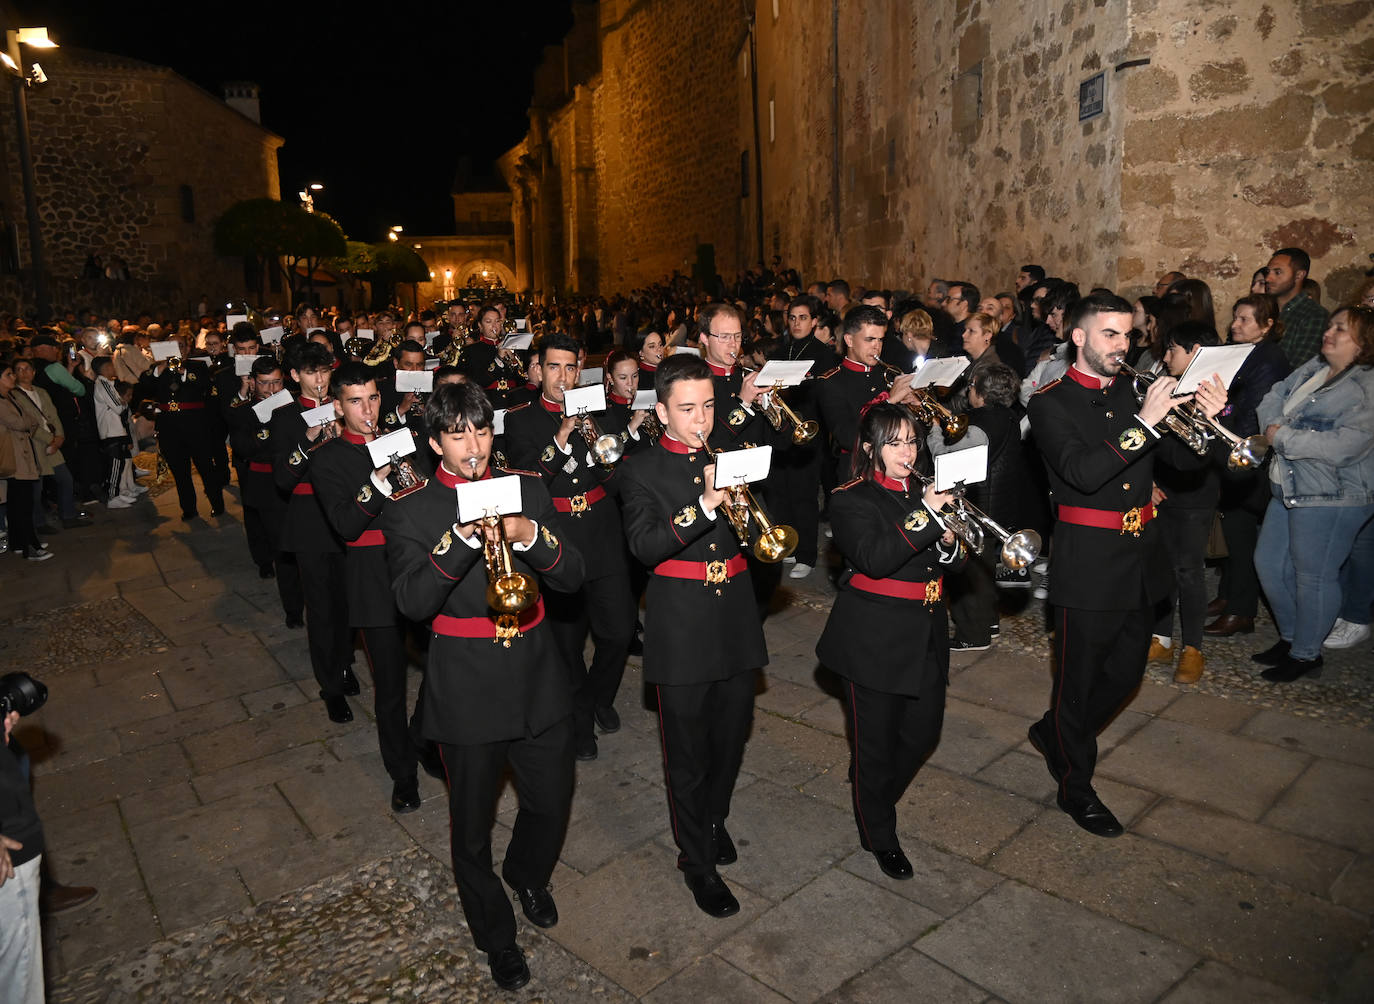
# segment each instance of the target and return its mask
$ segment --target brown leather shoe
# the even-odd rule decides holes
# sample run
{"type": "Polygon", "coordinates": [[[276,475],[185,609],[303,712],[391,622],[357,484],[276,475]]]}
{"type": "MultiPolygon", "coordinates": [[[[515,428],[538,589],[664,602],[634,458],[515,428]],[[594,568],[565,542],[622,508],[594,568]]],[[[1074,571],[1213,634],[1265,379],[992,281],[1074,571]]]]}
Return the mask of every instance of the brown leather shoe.
{"type": "Polygon", "coordinates": [[[1200,650],[1191,646],[1184,646],[1180,655],[1177,667],[1173,678],[1174,682],[1184,684],[1194,684],[1202,677],[1205,667],[1205,659],[1200,650]]]}
{"type": "Polygon", "coordinates": [[[1206,609],[1207,616],[1216,617],[1223,613],[1227,604],[1223,597],[1219,596],[1209,602],[1206,609]]]}
{"type": "Polygon", "coordinates": [[[1237,634],[1249,634],[1254,632],[1254,618],[1227,614],[1219,617],[1212,622],[1204,626],[1204,635],[1216,637],[1227,637],[1237,634]]]}
{"type": "Polygon", "coordinates": [[[1173,650],[1171,646],[1167,647],[1161,644],[1157,639],[1152,636],[1146,662],[1151,663],[1172,664],[1173,660],[1173,650]]]}
{"type": "Polygon", "coordinates": [[[44,881],[40,890],[40,912],[45,915],[55,914],[79,907],[94,899],[97,895],[97,888],[85,886],[68,886],[50,881],[44,881]]]}

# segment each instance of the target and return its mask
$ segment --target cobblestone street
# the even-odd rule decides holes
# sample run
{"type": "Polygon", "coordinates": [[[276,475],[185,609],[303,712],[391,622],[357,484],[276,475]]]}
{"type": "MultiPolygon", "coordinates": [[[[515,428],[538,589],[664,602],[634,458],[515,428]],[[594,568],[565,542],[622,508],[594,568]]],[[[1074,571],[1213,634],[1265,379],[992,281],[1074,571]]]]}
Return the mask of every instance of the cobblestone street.
{"type": "MultiPolygon", "coordinates": [[[[394,816],[371,722],[371,684],[360,652],[354,723],[331,725],[316,695],[303,632],[284,628],[274,588],[248,560],[235,490],[225,517],[183,524],[172,492],[50,538],[56,559],[37,566],[2,558],[0,662],[43,679],[51,697],[16,733],[35,758],[35,792],[57,878],[100,888],[93,905],[52,918],[44,930],[51,1001],[631,1001],[1205,1001],[1368,1000],[1374,997],[1374,955],[1368,943],[1374,903],[1374,662],[1368,646],[1327,654],[1326,676],[1277,689],[1259,679],[1247,657],[1276,637],[1267,619],[1252,636],[1207,642],[1208,673],[1197,687],[1176,686],[1161,666],[1102,737],[1098,790],[1129,831],[1118,841],[1089,837],[1055,807],[1052,782],[1025,734],[1049,694],[1049,647],[1039,601],[1003,617],[1001,636],[987,652],[955,655],[943,740],[899,807],[899,826],[916,878],[894,883],[859,846],[850,809],[844,719],[836,682],[812,654],[830,603],[824,565],[799,587],[787,579],[765,628],[771,654],[729,823],[741,858],[721,872],[742,902],[739,915],[716,921],[698,911],[674,866],[655,717],[644,699],[639,661],[631,660],[619,702],[623,729],[601,739],[599,760],[578,764],[573,816],[553,885],[561,922],[543,932],[516,915],[534,979],[518,994],[500,994],[464,928],[448,861],[448,825],[443,786],[421,774],[422,809],[394,816]]],[[[496,854],[505,846],[515,802],[508,789],[497,811],[496,854]]]]}

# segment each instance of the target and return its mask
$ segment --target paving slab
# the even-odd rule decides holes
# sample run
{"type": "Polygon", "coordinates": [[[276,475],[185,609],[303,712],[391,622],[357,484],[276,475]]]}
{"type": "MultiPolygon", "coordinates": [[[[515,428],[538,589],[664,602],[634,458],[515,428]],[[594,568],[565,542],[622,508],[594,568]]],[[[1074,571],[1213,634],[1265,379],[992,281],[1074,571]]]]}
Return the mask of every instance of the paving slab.
{"type": "Polygon", "coordinates": [[[1028,724],[1043,713],[1049,698],[1052,679],[1048,664],[1030,659],[1020,654],[999,652],[979,661],[976,671],[966,670],[951,676],[949,696],[974,704],[992,708],[1023,717],[1028,724]]]}
{"type": "Polygon", "coordinates": [[[1041,819],[1030,826],[988,863],[989,868],[1100,914],[1155,934],[1240,970],[1303,993],[1318,994],[1333,974],[1346,967],[1369,929],[1368,920],[1316,898],[1208,859],[1131,834],[1108,841],[1041,819]]]}
{"type": "Polygon", "coordinates": [[[1253,820],[1259,819],[1276,797],[1300,775],[1311,759],[1304,754],[1290,753],[1254,740],[1217,733],[1198,726],[1156,718],[1134,734],[1129,743],[1113,749],[1098,761],[1097,774],[1253,820]],[[1246,779],[1242,785],[1235,782],[1240,776],[1246,779]]]}
{"type": "Polygon", "coordinates": [[[193,777],[190,786],[201,803],[208,804],[251,790],[261,790],[279,781],[298,776],[310,777],[338,760],[321,742],[313,742],[272,753],[193,777]]]}
{"type": "Polygon", "coordinates": [[[858,849],[841,863],[844,869],[887,890],[916,902],[943,917],[953,916],[1005,880],[1002,876],[972,864],[959,857],[939,851],[923,843],[917,843],[904,848],[913,866],[913,877],[908,880],[893,880],[881,872],[872,853],[858,849]]]}
{"type": "Polygon", "coordinates": [[[1122,923],[1108,920],[1088,909],[1011,881],[1002,885],[916,942],[916,949],[1008,1002],[1052,1001],[1103,1004],[1110,1002],[1148,1002],[1158,998],[1187,972],[1198,957],[1193,952],[1122,923]]]}
{"type": "Polygon", "coordinates": [[[721,873],[771,901],[781,900],[848,855],[856,840],[852,817],[795,790],[760,779],[735,795],[727,825],[740,855],[737,864],[723,868],[721,873]]]}
{"type": "Polygon", "coordinates": [[[1374,857],[1360,856],[1336,880],[1330,891],[1332,901],[1337,904],[1367,915],[1374,915],[1374,857]]]}
{"type": "Polygon", "coordinates": [[[1257,978],[1245,975],[1215,961],[1207,960],[1187,975],[1180,984],[1162,998],[1160,1004],[1216,1004],[1242,1000],[1250,1004],[1294,1004],[1311,999],[1257,978]]]}
{"type": "Polygon", "coordinates": [[[34,766],[34,790],[43,815],[66,813],[131,794],[160,788],[188,779],[191,772],[190,764],[177,744],[166,744],[54,773],[47,773],[41,763],[34,766]]]}
{"type": "Polygon", "coordinates": [[[700,1004],[704,1001],[727,1001],[742,1004],[785,1004],[787,999],[715,955],[707,955],[683,969],[642,998],[648,1004],[700,1004]]]}
{"type": "Polygon", "coordinates": [[[1262,819],[1266,824],[1368,853],[1374,852],[1374,770],[1332,760],[1318,760],[1278,799],[1262,819]]]}
{"type": "Polygon", "coordinates": [[[119,796],[118,806],[126,825],[133,826],[157,820],[168,814],[174,814],[203,804],[191,782],[179,782],[173,784],[143,792],[119,796]]]}
{"type": "Polygon", "coordinates": [[[849,755],[847,744],[843,738],[765,713],[755,715],[753,728],[744,753],[742,768],[746,772],[788,786],[797,786],[842,762],[847,765],[849,755]]]}
{"type": "Polygon", "coordinates": [[[573,797],[569,828],[560,855],[561,860],[583,874],[594,871],[613,858],[661,834],[669,824],[661,789],[634,775],[622,771],[602,770],[581,775],[573,797]],[[583,777],[595,777],[590,781],[584,781],[583,777]]]}
{"type": "Polygon", "coordinates": [[[854,977],[820,999],[827,1004],[889,1004],[894,1001],[907,1000],[940,1001],[944,1004],[973,1004],[990,999],[987,992],[918,951],[903,948],[864,973],[854,977]]]}
{"type": "Polygon", "coordinates": [[[827,695],[819,693],[814,686],[801,685],[782,678],[769,676],[763,691],[756,696],[755,703],[757,711],[771,713],[780,717],[796,719],[809,709],[830,699],[827,695]]]}
{"type": "Polygon", "coordinates": [[[1215,695],[1198,693],[1184,693],[1160,712],[1160,717],[1182,722],[1222,732],[1234,733],[1243,730],[1245,724],[1262,712],[1252,706],[1215,695]]]}
{"type": "Polygon", "coordinates": [[[1268,710],[1260,710],[1241,730],[1242,734],[1267,741],[1286,749],[1348,762],[1367,767],[1374,767],[1374,732],[1367,728],[1360,728],[1268,710]]]}
{"type": "Polygon", "coordinates": [[[299,704],[256,717],[243,719],[210,731],[186,737],[182,743],[198,774],[207,774],[275,752],[355,732],[373,732],[366,723],[356,719],[350,723],[333,723],[326,717],[320,704],[299,704]]]}
{"type": "Polygon", "coordinates": [[[926,764],[968,776],[973,775],[1011,749],[1025,742],[1027,721],[1024,717],[955,698],[948,698],[939,745],[926,764]]]}
{"type": "Polygon", "coordinates": [[[811,1000],[835,988],[915,938],[940,920],[937,914],[844,871],[828,871],[728,939],[716,953],[792,1000],[811,1000]],[[844,918],[842,923],[817,922],[819,918],[844,918]]]}
{"type": "Polygon", "coordinates": [[[220,699],[164,715],[117,727],[113,731],[123,752],[132,752],[201,735],[244,720],[247,716],[242,702],[233,696],[220,699]]]}
{"type": "Polygon", "coordinates": [[[905,845],[909,840],[925,842],[976,863],[982,862],[1044,809],[1040,805],[1000,789],[928,765],[921,770],[897,806],[898,832],[905,845]]]}
{"type": "Polygon", "coordinates": [[[177,709],[185,709],[229,697],[237,697],[243,693],[263,689],[289,680],[283,669],[273,660],[263,655],[255,660],[239,658],[219,659],[208,656],[160,671],[159,676],[177,709]]]}

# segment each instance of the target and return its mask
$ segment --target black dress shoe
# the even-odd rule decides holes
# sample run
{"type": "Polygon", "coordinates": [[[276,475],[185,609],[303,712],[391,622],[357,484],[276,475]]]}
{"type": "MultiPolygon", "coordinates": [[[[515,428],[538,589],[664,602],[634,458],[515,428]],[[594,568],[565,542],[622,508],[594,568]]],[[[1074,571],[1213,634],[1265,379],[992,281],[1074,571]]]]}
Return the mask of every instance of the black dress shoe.
{"type": "Polygon", "coordinates": [[[357,678],[350,668],[346,667],[343,672],[343,676],[344,680],[342,690],[343,694],[347,696],[358,696],[360,693],[360,685],[357,678]]]}
{"type": "Polygon", "coordinates": [[[1291,649],[1291,643],[1280,638],[1274,645],[1267,649],[1251,656],[1252,661],[1267,666],[1278,666],[1286,659],[1291,649]]]}
{"type": "Polygon", "coordinates": [[[727,865],[736,863],[738,856],[736,848],[731,837],[723,824],[713,824],[712,829],[713,840],[716,848],[715,861],[716,865],[727,865]]]}
{"type": "Polygon", "coordinates": [[[512,945],[489,954],[488,959],[492,978],[501,989],[511,991],[520,989],[529,982],[530,973],[523,954],[517,945],[512,945]]]}
{"type": "Polygon", "coordinates": [[[530,922],[541,928],[547,929],[556,925],[559,919],[556,904],[548,888],[524,888],[516,887],[516,892],[525,915],[530,922]]]}
{"type": "Polygon", "coordinates": [[[406,779],[394,781],[391,799],[391,808],[394,813],[403,814],[420,809],[421,801],[418,789],[418,781],[414,776],[406,779]]]}
{"type": "Polygon", "coordinates": [[[621,728],[620,716],[613,706],[606,706],[594,708],[594,717],[596,724],[604,734],[615,733],[621,728]]]}
{"type": "Polygon", "coordinates": [[[1070,802],[1061,797],[1058,800],[1059,807],[1072,818],[1077,825],[1096,836],[1111,838],[1124,834],[1124,828],[1109,809],[1094,794],[1083,800],[1070,802]]]}
{"type": "Polygon", "coordinates": [[[740,907],[738,901],[717,873],[710,873],[703,875],[686,874],[685,880],[688,887],[692,892],[697,906],[704,912],[713,917],[722,918],[738,914],[740,907]]]}
{"type": "Polygon", "coordinates": [[[1284,661],[1278,665],[1263,671],[1261,675],[1265,680],[1278,683],[1291,683],[1304,676],[1318,678],[1322,675],[1323,667],[1323,658],[1319,653],[1314,659],[1298,659],[1291,656],[1286,657],[1284,661]]]}
{"type": "Polygon", "coordinates": [[[285,627],[293,629],[304,628],[304,621],[302,615],[287,615],[285,618],[285,627]]]}
{"type": "Polygon", "coordinates": [[[275,577],[275,568],[271,562],[265,562],[259,566],[260,579],[271,579],[275,577]]]}
{"type": "Polygon", "coordinates": [[[596,760],[598,756],[597,743],[595,737],[591,735],[577,738],[574,742],[575,756],[578,761],[589,761],[596,760]]]}
{"type": "Polygon", "coordinates": [[[1062,782],[1062,775],[1048,752],[1048,747],[1042,740],[1038,731],[1038,723],[1028,728],[1028,739],[1031,744],[1042,756],[1051,775],[1057,783],[1062,782]]]}
{"type": "Polygon", "coordinates": [[[354,716],[348,703],[343,695],[323,697],[329,718],[333,722],[342,724],[352,721],[354,716]]]}
{"type": "Polygon", "coordinates": [[[872,852],[877,863],[884,874],[893,879],[902,880],[911,879],[915,873],[909,860],[901,849],[883,851],[876,851],[872,852]]]}

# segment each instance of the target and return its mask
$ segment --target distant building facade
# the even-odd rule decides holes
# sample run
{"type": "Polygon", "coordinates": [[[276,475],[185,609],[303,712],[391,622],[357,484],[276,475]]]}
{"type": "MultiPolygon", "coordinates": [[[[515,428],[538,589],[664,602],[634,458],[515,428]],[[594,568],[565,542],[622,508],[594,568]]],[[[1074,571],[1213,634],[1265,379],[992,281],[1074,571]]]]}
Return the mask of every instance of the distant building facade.
{"type": "MultiPolygon", "coordinates": [[[[430,282],[418,284],[419,303],[423,306],[442,300],[455,299],[465,289],[482,289],[520,293],[525,287],[517,281],[515,235],[512,223],[512,193],[501,178],[472,177],[465,164],[460,166],[452,195],[455,222],[453,234],[424,236],[404,235],[405,239],[419,246],[416,251],[425,261],[431,273],[430,282]]],[[[404,285],[397,291],[404,297],[407,289],[404,285]]]]}

